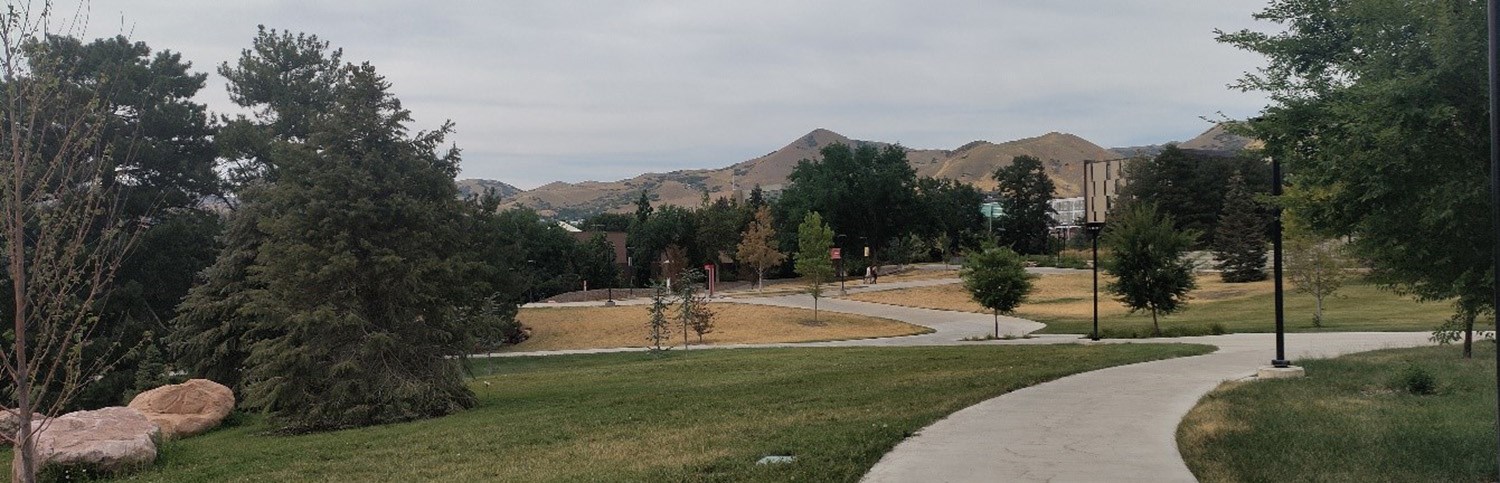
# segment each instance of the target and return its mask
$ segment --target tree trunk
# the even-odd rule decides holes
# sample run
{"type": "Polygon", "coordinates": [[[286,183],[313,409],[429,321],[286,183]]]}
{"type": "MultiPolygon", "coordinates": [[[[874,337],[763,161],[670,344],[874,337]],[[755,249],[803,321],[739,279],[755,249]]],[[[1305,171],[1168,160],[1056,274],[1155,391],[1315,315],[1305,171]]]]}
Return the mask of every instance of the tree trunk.
{"type": "MultiPolygon", "coordinates": [[[[20,452],[20,466],[13,468],[13,482],[36,483],[35,440],[31,425],[33,411],[31,370],[29,366],[26,323],[29,309],[26,291],[28,280],[25,263],[24,233],[20,202],[14,199],[8,201],[16,206],[13,220],[9,220],[10,254],[9,272],[12,281],[14,310],[13,355],[15,363],[13,378],[14,388],[17,398],[16,412],[19,419],[15,445],[20,452]]],[[[22,179],[17,172],[17,180],[22,179]]]]}
{"type": "Polygon", "coordinates": [[[1463,351],[1463,358],[1468,359],[1472,359],[1473,331],[1474,323],[1476,316],[1473,312],[1464,314],[1465,335],[1463,351]]]}
{"type": "Polygon", "coordinates": [[[1154,332],[1154,336],[1160,337],[1162,334],[1161,330],[1159,326],[1157,310],[1153,309],[1152,311],[1154,332]]]}
{"type": "Polygon", "coordinates": [[[998,309],[994,313],[994,327],[995,331],[994,335],[997,339],[1000,337],[998,319],[998,309]]]}
{"type": "Polygon", "coordinates": [[[764,269],[757,269],[757,275],[756,288],[757,292],[763,292],[764,269]]]}
{"type": "Polygon", "coordinates": [[[1324,294],[1318,293],[1315,297],[1316,304],[1314,318],[1314,327],[1322,327],[1324,299],[1324,294]]]}
{"type": "Polygon", "coordinates": [[[816,324],[818,321],[818,297],[814,297],[814,323],[816,324]]]}

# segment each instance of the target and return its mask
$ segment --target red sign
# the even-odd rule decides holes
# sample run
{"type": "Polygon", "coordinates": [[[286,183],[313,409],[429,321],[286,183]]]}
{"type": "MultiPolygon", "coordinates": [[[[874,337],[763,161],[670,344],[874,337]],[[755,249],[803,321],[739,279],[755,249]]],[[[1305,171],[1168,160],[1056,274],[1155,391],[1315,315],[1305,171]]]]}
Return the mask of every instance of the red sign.
{"type": "Polygon", "coordinates": [[[841,259],[841,248],[831,248],[830,253],[831,259],[836,260],[841,259]]]}

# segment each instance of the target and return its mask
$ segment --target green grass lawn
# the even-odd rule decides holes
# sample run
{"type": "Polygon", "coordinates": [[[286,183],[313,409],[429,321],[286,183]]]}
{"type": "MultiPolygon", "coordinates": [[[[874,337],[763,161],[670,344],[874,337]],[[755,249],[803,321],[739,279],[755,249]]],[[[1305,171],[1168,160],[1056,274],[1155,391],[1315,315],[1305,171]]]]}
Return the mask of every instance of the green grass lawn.
{"type": "Polygon", "coordinates": [[[1474,360],[1462,360],[1458,345],[1376,351],[1332,359],[1299,361],[1308,373],[1307,379],[1230,383],[1205,397],[1179,427],[1178,441],[1188,465],[1201,481],[1324,481],[1397,482],[1436,481],[1469,482],[1496,481],[1495,409],[1496,405],[1494,343],[1476,343],[1474,360]],[[1407,391],[1405,375],[1417,369],[1435,377],[1435,393],[1421,396],[1407,391]]]}
{"type": "Polygon", "coordinates": [[[141,481],[856,481],[888,450],[915,431],[952,412],[1009,391],[1083,371],[1143,361],[1205,353],[1211,348],[1199,345],[1148,344],[1132,345],[995,346],[924,348],[821,348],[679,351],[658,355],[635,353],[480,360],[473,386],[481,399],[479,408],[434,420],[309,435],[275,436],[256,418],[194,438],[166,444],[156,466],[130,478],[141,481]],[[797,456],[796,463],[756,467],[755,460],[773,454],[797,456]]]}
{"type": "MultiPolygon", "coordinates": [[[[1315,301],[1311,296],[1287,290],[1285,301],[1286,329],[1292,332],[1410,331],[1431,331],[1452,315],[1452,305],[1447,302],[1419,303],[1366,282],[1344,286],[1335,297],[1325,300],[1324,322],[1322,327],[1313,327],[1312,318],[1315,301]]],[[[1160,318],[1162,329],[1167,332],[1177,330],[1187,334],[1207,334],[1212,324],[1220,324],[1228,333],[1274,332],[1273,294],[1267,293],[1223,300],[1191,300],[1184,311],[1160,318]]],[[[1106,337],[1150,336],[1152,323],[1149,313],[1100,315],[1100,328],[1106,337]]],[[[1053,317],[1030,315],[1035,320],[1048,325],[1038,333],[1060,333],[1087,334],[1092,330],[1092,317],[1053,317]]],[[[1104,293],[1100,293],[1100,305],[1119,304],[1104,293]]]]}

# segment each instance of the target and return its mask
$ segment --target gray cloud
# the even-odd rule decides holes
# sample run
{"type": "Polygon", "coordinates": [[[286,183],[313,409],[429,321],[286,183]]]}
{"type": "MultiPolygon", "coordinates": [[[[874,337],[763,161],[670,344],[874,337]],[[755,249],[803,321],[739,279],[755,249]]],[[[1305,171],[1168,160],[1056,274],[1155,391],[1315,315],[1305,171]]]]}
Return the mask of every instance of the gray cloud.
{"type": "MultiPolygon", "coordinates": [[[[857,138],[898,141],[913,147],[950,148],[975,139],[1002,141],[1054,131],[1072,132],[1107,147],[1186,139],[1209,127],[1197,118],[1223,112],[1233,117],[1251,116],[1265,104],[1264,96],[1228,90],[1226,84],[1259,65],[1257,58],[1212,41],[1212,30],[1248,28],[1259,2],[1207,2],[1200,0],[1080,1],[764,1],[752,2],[602,1],[378,1],[356,2],[301,1],[185,2],[162,0],[93,0],[89,35],[102,36],[125,32],[155,48],[179,51],[205,73],[248,46],[256,25],[313,33],[343,49],[348,60],[368,60],[386,75],[422,129],[452,118],[458,125],[455,142],[465,150],[464,176],[495,178],[528,188],[555,180],[618,179],[649,171],[719,166],[761,155],[819,126],[857,138]]],[[[218,112],[234,111],[216,74],[200,98],[218,112]]]]}

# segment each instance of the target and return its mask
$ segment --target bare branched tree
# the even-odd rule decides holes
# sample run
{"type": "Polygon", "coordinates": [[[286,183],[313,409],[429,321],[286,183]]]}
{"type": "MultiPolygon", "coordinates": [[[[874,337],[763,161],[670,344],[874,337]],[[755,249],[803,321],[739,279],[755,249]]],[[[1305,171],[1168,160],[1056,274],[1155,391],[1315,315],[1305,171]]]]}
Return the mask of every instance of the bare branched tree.
{"type": "MultiPolygon", "coordinates": [[[[0,110],[1,153],[0,158],[0,254],[11,293],[13,333],[1,360],[19,429],[15,434],[3,435],[19,452],[13,471],[13,481],[35,482],[37,467],[34,439],[46,424],[46,419],[33,426],[33,412],[54,417],[93,377],[110,369],[108,360],[83,358],[98,318],[93,312],[145,220],[121,219],[118,215],[119,198],[112,172],[123,153],[109,153],[101,141],[108,110],[100,91],[108,79],[69,80],[57,56],[38,55],[47,35],[55,33],[51,2],[8,4],[0,29],[0,110]]],[[[80,25],[80,14],[75,13],[68,25],[80,25]]]]}

